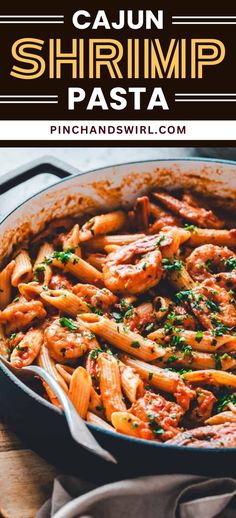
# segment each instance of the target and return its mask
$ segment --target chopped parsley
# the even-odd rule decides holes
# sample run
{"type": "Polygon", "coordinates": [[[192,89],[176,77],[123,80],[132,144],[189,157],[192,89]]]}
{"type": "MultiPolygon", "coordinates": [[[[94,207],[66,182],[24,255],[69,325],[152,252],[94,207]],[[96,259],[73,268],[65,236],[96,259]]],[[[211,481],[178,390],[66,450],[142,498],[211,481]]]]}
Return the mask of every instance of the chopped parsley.
{"type": "Polygon", "coordinates": [[[18,351],[20,351],[24,350],[24,346],[23,348],[20,344],[18,345],[17,345],[15,349],[18,351]]]}
{"type": "MultiPolygon", "coordinates": [[[[47,264],[51,264],[54,258],[60,260],[63,264],[67,264],[70,260],[75,251],[75,249],[73,248],[69,248],[68,250],[64,251],[56,251],[47,258],[45,259],[45,263],[47,264]]],[[[73,264],[76,264],[79,260],[78,256],[73,259],[73,264]]]]}
{"type": "Polygon", "coordinates": [[[212,334],[217,337],[217,336],[221,336],[230,332],[231,330],[229,327],[221,323],[216,317],[212,316],[211,319],[212,324],[214,327],[213,331],[212,329],[212,334]]]}
{"type": "Polygon", "coordinates": [[[45,271],[46,270],[46,266],[44,265],[39,265],[35,270],[35,272],[39,273],[45,271]]]}
{"type": "Polygon", "coordinates": [[[89,303],[87,303],[88,307],[90,308],[93,313],[98,315],[101,316],[103,315],[103,311],[89,303]]]}
{"type": "Polygon", "coordinates": [[[173,346],[178,348],[182,348],[182,347],[185,342],[185,338],[180,336],[181,335],[172,335],[170,338],[170,344],[173,346]]]}
{"type": "Polygon", "coordinates": [[[163,235],[161,235],[158,239],[156,243],[156,245],[158,248],[160,244],[165,240],[165,236],[163,235]]]}
{"type": "Polygon", "coordinates": [[[114,318],[117,323],[122,323],[124,319],[123,320],[123,316],[120,313],[116,312],[111,312],[112,317],[114,318]]]}
{"type": "Polygon", "coordinates": [[[178,361],[178,356],[176,355],[172,355],[166,360],[166,364],[169,364],[176,361],[177,359],[178,361]]]}
{"type": "Polygon", "coordinates": [[[236,395],[234,392],[233,394],[228,391],[227,389],[223,388],[221,388],[218,395],[218,399],[216,405],[216,409],[217,413],[221,413],[223,411],[227,404],[231,402],[232,403],[235,405],[236,405],[236,395]]]}
{"type": "Polygon", "coordinates": [[[186,356],[188,356],[192,357],[192,347],[190,346],[186,346],[185,348],[184,346],[183,353],[183,357],[185,360],[186,356]]]}
{"type": "Polygon", "coordinates": [[[124,318],[131,318],[133,315],[133,306],[131,303],[128,307],[128,308],[124,315],[124,318]]]}
{"type": "Polygon", "coordinates": [[[176,293],[176,298],[178,303],[179,302],[188,301],[191,296],[191,298],[193,297],[193,293],[192,290],[183,290],[176,293]]]}
{"type": "Polygon", "coordinates": [[[225,360],[229,358],[229,355],[226,353],[225,352],[222,356],[222,360],[225,360]]]}
{"type": "Polygon", "coordinates": [[[97,360],[97,359],[99,355],[100,354],[104,352],[103,349],[99,348],[101,347],[97,347],[91,351],[91,357],[93,360],[97,360]]]}
{"type": "Polygon", "coordinates": [[[146,325],[145,328],[145,332],[147,333],[151,333],[154,329],[154,323],[150,323],[146,325]]]}
{"type": "Polygon", "coordinates": [[[186,230],[191,232],[195,231],[198,227],[192,224],[185,223],[184,226],[186,230]]]}
{"type": "Polygon", "coordinates": [[[177,259],[174,259],[172,262],[169,258],[166,258],[162,259],[162,265],[164,269],[165,270],[170,272],[175,271],[181,270],[182,266],[182,262],[177,259]]]}
{"type": "Polygon", "coordinates": [[[152,430],[153,434],[158,436],[163,434],[164,432],[164,430],[154,419],[152,420],[148,423],[149,428],[152,430]]]}
{"type": "Polygon", "coordinates": [[[213,356],[212,357],[215,361],[215,368],[216,370],[220,370],[222,369],[221,358],[217,355],[219,354],[215,353],[211,355],[213,356]]]}
{"type": "Polygon", "coordinates": [[[200,343],[203,337],[203,331],[199,331],[201,330],[197,331],[195,338],[198,343],[200,343]]]}
{"type": "Polygon", "coordinates": [[[133,348],[137,348],[135,349],[140,348],[140,344],[139,341],[134,341],[131,343],[131,347],[133,348]]]}
{"type": "Polygon", "coordinates": [[[232,270],[236,269],[236,257],[233,256],[231,257],[227,260],[225,261],[225,265],[228,271],[232,271],[232,270]]]}
{"type": "Polygon", "coordinates": [[[77,331],[78,329],[78,328],[74,321],[70,318],[66,317],[61,317],[59,321],[61,326],[64,327],[68,328],[71,331],[77,331]]]}
{"type": "Polygon", "coordinates": [[[217,304],[213,301],[209,299],[206,299],[206,304],[207,308],[213,311],[214,312],[219,312],[220,310],[219,305],[217,304]]]}

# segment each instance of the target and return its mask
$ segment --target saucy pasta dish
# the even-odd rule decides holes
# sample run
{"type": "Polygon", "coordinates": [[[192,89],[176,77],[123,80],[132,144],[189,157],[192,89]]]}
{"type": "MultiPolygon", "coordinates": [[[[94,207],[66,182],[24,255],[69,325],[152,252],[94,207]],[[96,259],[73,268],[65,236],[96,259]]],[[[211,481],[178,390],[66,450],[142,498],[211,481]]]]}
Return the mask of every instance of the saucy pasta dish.
{"type": "MultiPolygon", "coordinates": [[[[16,250],[11,260],[0,273],[0,354],[14,366],[20,368],[35,363],[50,373],[67,393],[81,417],[100,427],[138,438],[170,444],[206,447],[236,447],[236,232],[227,216],[223,221],[220,215],[212,211],[209,202],[187,192],[173,195],[161,190],[138,198],[130,211],[119,210],[86,218],[82,221],[69,217],[53,220],[46,229],[16,250]]],[[[58,399],[43,380],[40,385],[43,396],[59,407],[58,399]]]]}

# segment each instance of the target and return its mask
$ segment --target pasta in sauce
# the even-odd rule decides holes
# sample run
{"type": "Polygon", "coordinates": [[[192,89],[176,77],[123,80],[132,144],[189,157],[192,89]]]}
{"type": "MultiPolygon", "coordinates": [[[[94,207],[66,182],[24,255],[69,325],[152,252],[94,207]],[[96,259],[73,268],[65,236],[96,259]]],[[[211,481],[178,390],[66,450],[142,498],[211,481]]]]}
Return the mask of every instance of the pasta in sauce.
{"type": "MultiPolygon", "coordinates": [[[[209,208],[208,203],[189,193],[176,196],[160,191],[138,198],[130,211],[119,210],[89,218],[80,224],[76,219],[66,218],[55,220],[26,246],[16,251],[13,257],[0,274],[0,354],[18,368],[36,363],[48,371],[68,394],[80,415],[95,425],[135,437],[170,444],[207,447],[231,447],[236,445],[236,230],[209,208]]],[[[42,382],[44,396],[54,404],[60,405],[48,384],[42,382]]]]}

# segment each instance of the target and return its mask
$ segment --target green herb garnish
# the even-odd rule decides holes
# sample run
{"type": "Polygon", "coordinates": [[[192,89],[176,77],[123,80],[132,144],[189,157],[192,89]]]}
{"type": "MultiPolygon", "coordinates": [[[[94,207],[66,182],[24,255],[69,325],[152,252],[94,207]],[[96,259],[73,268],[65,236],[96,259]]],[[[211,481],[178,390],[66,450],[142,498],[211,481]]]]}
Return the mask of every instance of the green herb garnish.
{"type": "Polygon", "coordinates": [[[131,347],[134,348],[140,348],[140,343],[138,341],[134,341],[131,343],[131,347]]]}
{"type": "Polygon", "coordinates": [[[61,326],[64,327],[65,327],[72,331],[77,331],[78,329],[77,325],[74,322],[71,318],[65,317],[61,317],[59,321],[61,326]]]}

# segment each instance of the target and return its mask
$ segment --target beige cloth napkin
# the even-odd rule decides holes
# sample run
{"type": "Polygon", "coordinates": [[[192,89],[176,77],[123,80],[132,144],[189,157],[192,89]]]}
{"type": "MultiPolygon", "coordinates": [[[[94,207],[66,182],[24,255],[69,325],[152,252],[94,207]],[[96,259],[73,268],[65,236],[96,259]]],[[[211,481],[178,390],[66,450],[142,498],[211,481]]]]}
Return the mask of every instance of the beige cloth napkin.
{"type": "Polygon", "coordinates": [[[93,484],[84,482],[73,477],[61,476],[55,479],[52,498],[46,502],[37,514],[36,518],[144,518],[236,518],[236,480],[229,478],[210,479],[193,475],[176,475],[153,476],[121,481],[98,487],[93,484]]]}

